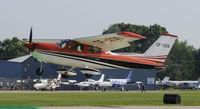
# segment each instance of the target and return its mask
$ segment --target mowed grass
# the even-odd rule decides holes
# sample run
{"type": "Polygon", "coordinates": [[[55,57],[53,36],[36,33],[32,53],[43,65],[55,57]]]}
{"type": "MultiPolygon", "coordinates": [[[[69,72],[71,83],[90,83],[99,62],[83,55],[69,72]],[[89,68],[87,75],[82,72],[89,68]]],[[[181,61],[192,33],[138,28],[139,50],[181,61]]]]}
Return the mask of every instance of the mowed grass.
{"type": "MultiPolygon", "coordinates": [[[[78,92],[72,93],[74,92],[70,92],[64,93],[66,92],[60,93],[56,93],[58,92],[52,93],[48,93],[50,92],[44,93],[0,93],[0,106],[107,106],[105,105],[114,106],[120,105],[129,106],[162,106],[160,105],[168,106],[167,104],[163,104],[163,98],[164,94],[169,92],[156,91],[152,91],[154,92],[148,92],[142,93],[136,92],[130,93],[132,92],[125,93],[127,92],[113,92],[115,93],[107,92],[78,92]]],[[[200,106],[200,91],[174,91],[169,93],[181,94],[181,104],[177,104],[175,105],[196,106],[200,106]]]]}

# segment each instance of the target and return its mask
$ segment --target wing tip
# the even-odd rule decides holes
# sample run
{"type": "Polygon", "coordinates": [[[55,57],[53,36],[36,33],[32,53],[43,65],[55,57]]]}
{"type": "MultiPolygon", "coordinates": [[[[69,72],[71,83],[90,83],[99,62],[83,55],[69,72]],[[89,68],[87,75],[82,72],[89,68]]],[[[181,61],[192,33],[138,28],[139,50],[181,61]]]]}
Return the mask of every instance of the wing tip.
{"type": "Polygon", "coordinates": [[[119,32],[121,33],[117,33],[117,35],[129,37],[133,37],[141,39],[146,39],[146,37],[139,35],[135,33],[129,32],[119,32]]]}

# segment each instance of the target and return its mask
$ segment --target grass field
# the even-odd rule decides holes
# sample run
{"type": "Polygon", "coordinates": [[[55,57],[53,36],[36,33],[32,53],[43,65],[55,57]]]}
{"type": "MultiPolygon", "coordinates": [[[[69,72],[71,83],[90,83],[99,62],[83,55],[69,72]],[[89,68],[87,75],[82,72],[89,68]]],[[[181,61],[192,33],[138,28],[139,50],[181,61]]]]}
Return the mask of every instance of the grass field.
{"type": "Polygon", "coordinates": [[[35,92],[27,93],[11,93],[3,92],[5,93],[0,93],[0,106],[103,106],[108,105],[123,106],[121,105],[128,106],[159,106],[163,105],[166,106],[166,104],[163,104],[163,98],[164,94],[169,93],[180,94],[181,96],[181,104],[177,105],[194,106],[200,106],[200,91],[163,91],[165,92],[159,91],[152,91],[148,92],[148,91],[144,93],[136,92],[51,92],[33,93],[35,92]]]}

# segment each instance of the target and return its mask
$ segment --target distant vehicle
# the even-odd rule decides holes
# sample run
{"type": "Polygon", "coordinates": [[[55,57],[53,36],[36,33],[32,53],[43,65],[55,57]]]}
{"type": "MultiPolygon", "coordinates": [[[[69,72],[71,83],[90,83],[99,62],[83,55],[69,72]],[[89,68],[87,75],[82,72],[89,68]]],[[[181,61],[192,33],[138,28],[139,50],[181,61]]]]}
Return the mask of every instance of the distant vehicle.
{"type": "Polygon", "coordinates": [[[89,79],[85,79],[87,80],[74,84],[80,87],[81,89],[85,87],[87,87],[94,86],[96,90],[98,87],[97,88],[98,84],[104,81],[104,76],[106,75],[102,74],[99,80],[95,81],[97,80],[89,79]]]}
{"type": "Polygon", "coordinates": [[[124,90],[124,86],[130,83],[131,83],[131,79],[132,71],[130,71],[129,74],[126,79],[107,79],[107,81],[101,82],[99,83],[99,87],[102,87],[105,92],[106,88],[113,87],[119,87],[121,90],[122,92],[124,90]]]}
{"type": "Polygon", "coordinates": [[[53,90],[54,92],[55,88],[60,87],[62,76],[61,78],[61,74],[58,74],[58,75],[57,79],[50,80],[48,79],[41,79],[38,83],[34,84],[34,86],[33,87],[37,90],[53,90]]]}
{"type": "Polygon", "coordinates": [[[200,79],[197,81],[175,81],[169,80],[169,77],[165,77],[161,82],[160,79],[156,82],[157,87],[158,86],[161,86],[165,88],[170,87],[172,87],[178,89],[199,89],[200,87],[200,79]]]}
{"type": "MultiPolygon", "coordinates": [[[[89,78],[95,75],[101,74],[102,73],[98,70],[99,68],[110,69],[153,69],[158,68],[163,66],[166,59],[175,41],[178,37],[175,35],[164,33],[142,54],[138,54],[136,55],[132,54],[128,55],[121,55],[116,53],[112,53],[111,51],[130,46],[130,42],[135,41],[141,39],[146,39],[146,37],[139,35],[135,33],[127,32],[122,32],[110,34],[106,34],[97,36],[77,38],[73,39],[67,39],[61,40],[56,43],[49,43],[39,42],[32,40],[32,27],[31,29],[29,38],[28,42],[25,38],[24,41],[27,42],[24,46],[28,49],[33,57],[42,63],[51,63],[59,65],[68,66],[72,67],[69,69],[57,69],[57,72],[61,74],[63,78],[67,78],[68,76],[72,76],[78,74],[73,70],[76,68],[80,68],[80,70],[85,76],[89,78]]],[[[43,74],[43,65],[41,65],[36,71],[39,75],[43,74]]]]}

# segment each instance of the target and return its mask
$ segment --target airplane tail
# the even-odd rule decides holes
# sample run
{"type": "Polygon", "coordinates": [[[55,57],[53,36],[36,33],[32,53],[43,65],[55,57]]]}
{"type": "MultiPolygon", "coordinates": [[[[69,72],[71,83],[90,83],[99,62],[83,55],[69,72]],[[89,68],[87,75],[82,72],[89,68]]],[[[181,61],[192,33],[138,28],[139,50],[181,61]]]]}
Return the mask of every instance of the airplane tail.
{"type": "Polygon", "coordinates": [[[59,87],[61,83],[62,78],[61,74],[58,74],[57,81],[56,80],[56,85],[59,87]]]}
{"type": "Polygon", "coordinates": [[[103,82],[104,80],[105,74],[102,74],[99,80],[97,81],[99,82],[103,82]]]}
{"type": "Polygon", "coordinates": [[[160,64],[164,64],[165,60],[166,60],[169,53],[172,47],[175,42],[175,41],[178,37],[178,36],[165,33],[163,33],[148,49],[142,54],[130,54],[126,56],[130,56],[141,59],[155,62],[160,64]]]}
{"type": "Polygon", "coordinates": [[[161,82],[161,80],[162,79],[158,78],[158,81],[161,82]]]}
{"type": "Polygon", "coordinates": [[[198,80],[198,84],[200,84],[200,77],[198,80]]]}
{"type": "Polygon", "coordinates": [[[132,71],[130,71],[129,74],[126,79],[128,83],[129,82],[131,81],[132,71]]]}
{"type": "Polygon", "coordinates": [[[158,78],[158,84],[162,84],[162,82],[160,78],[158,78]]]}
{"type": "Polygon", "coordinates": [[[144,59],[149,60],[150,60],[160,63],[164,63],[174,43],[177,38],[177,36],[165,33],[163,33],[149,48],[145,51],[143,55],[144,55],[144,59]]]}
{"type": "Polygon", "coordinates": [[[169,77],[165,76],[167,77],[163,77],[165,78],[162,80],[162,83],[165,83],[169,81],[169,77]]]}

